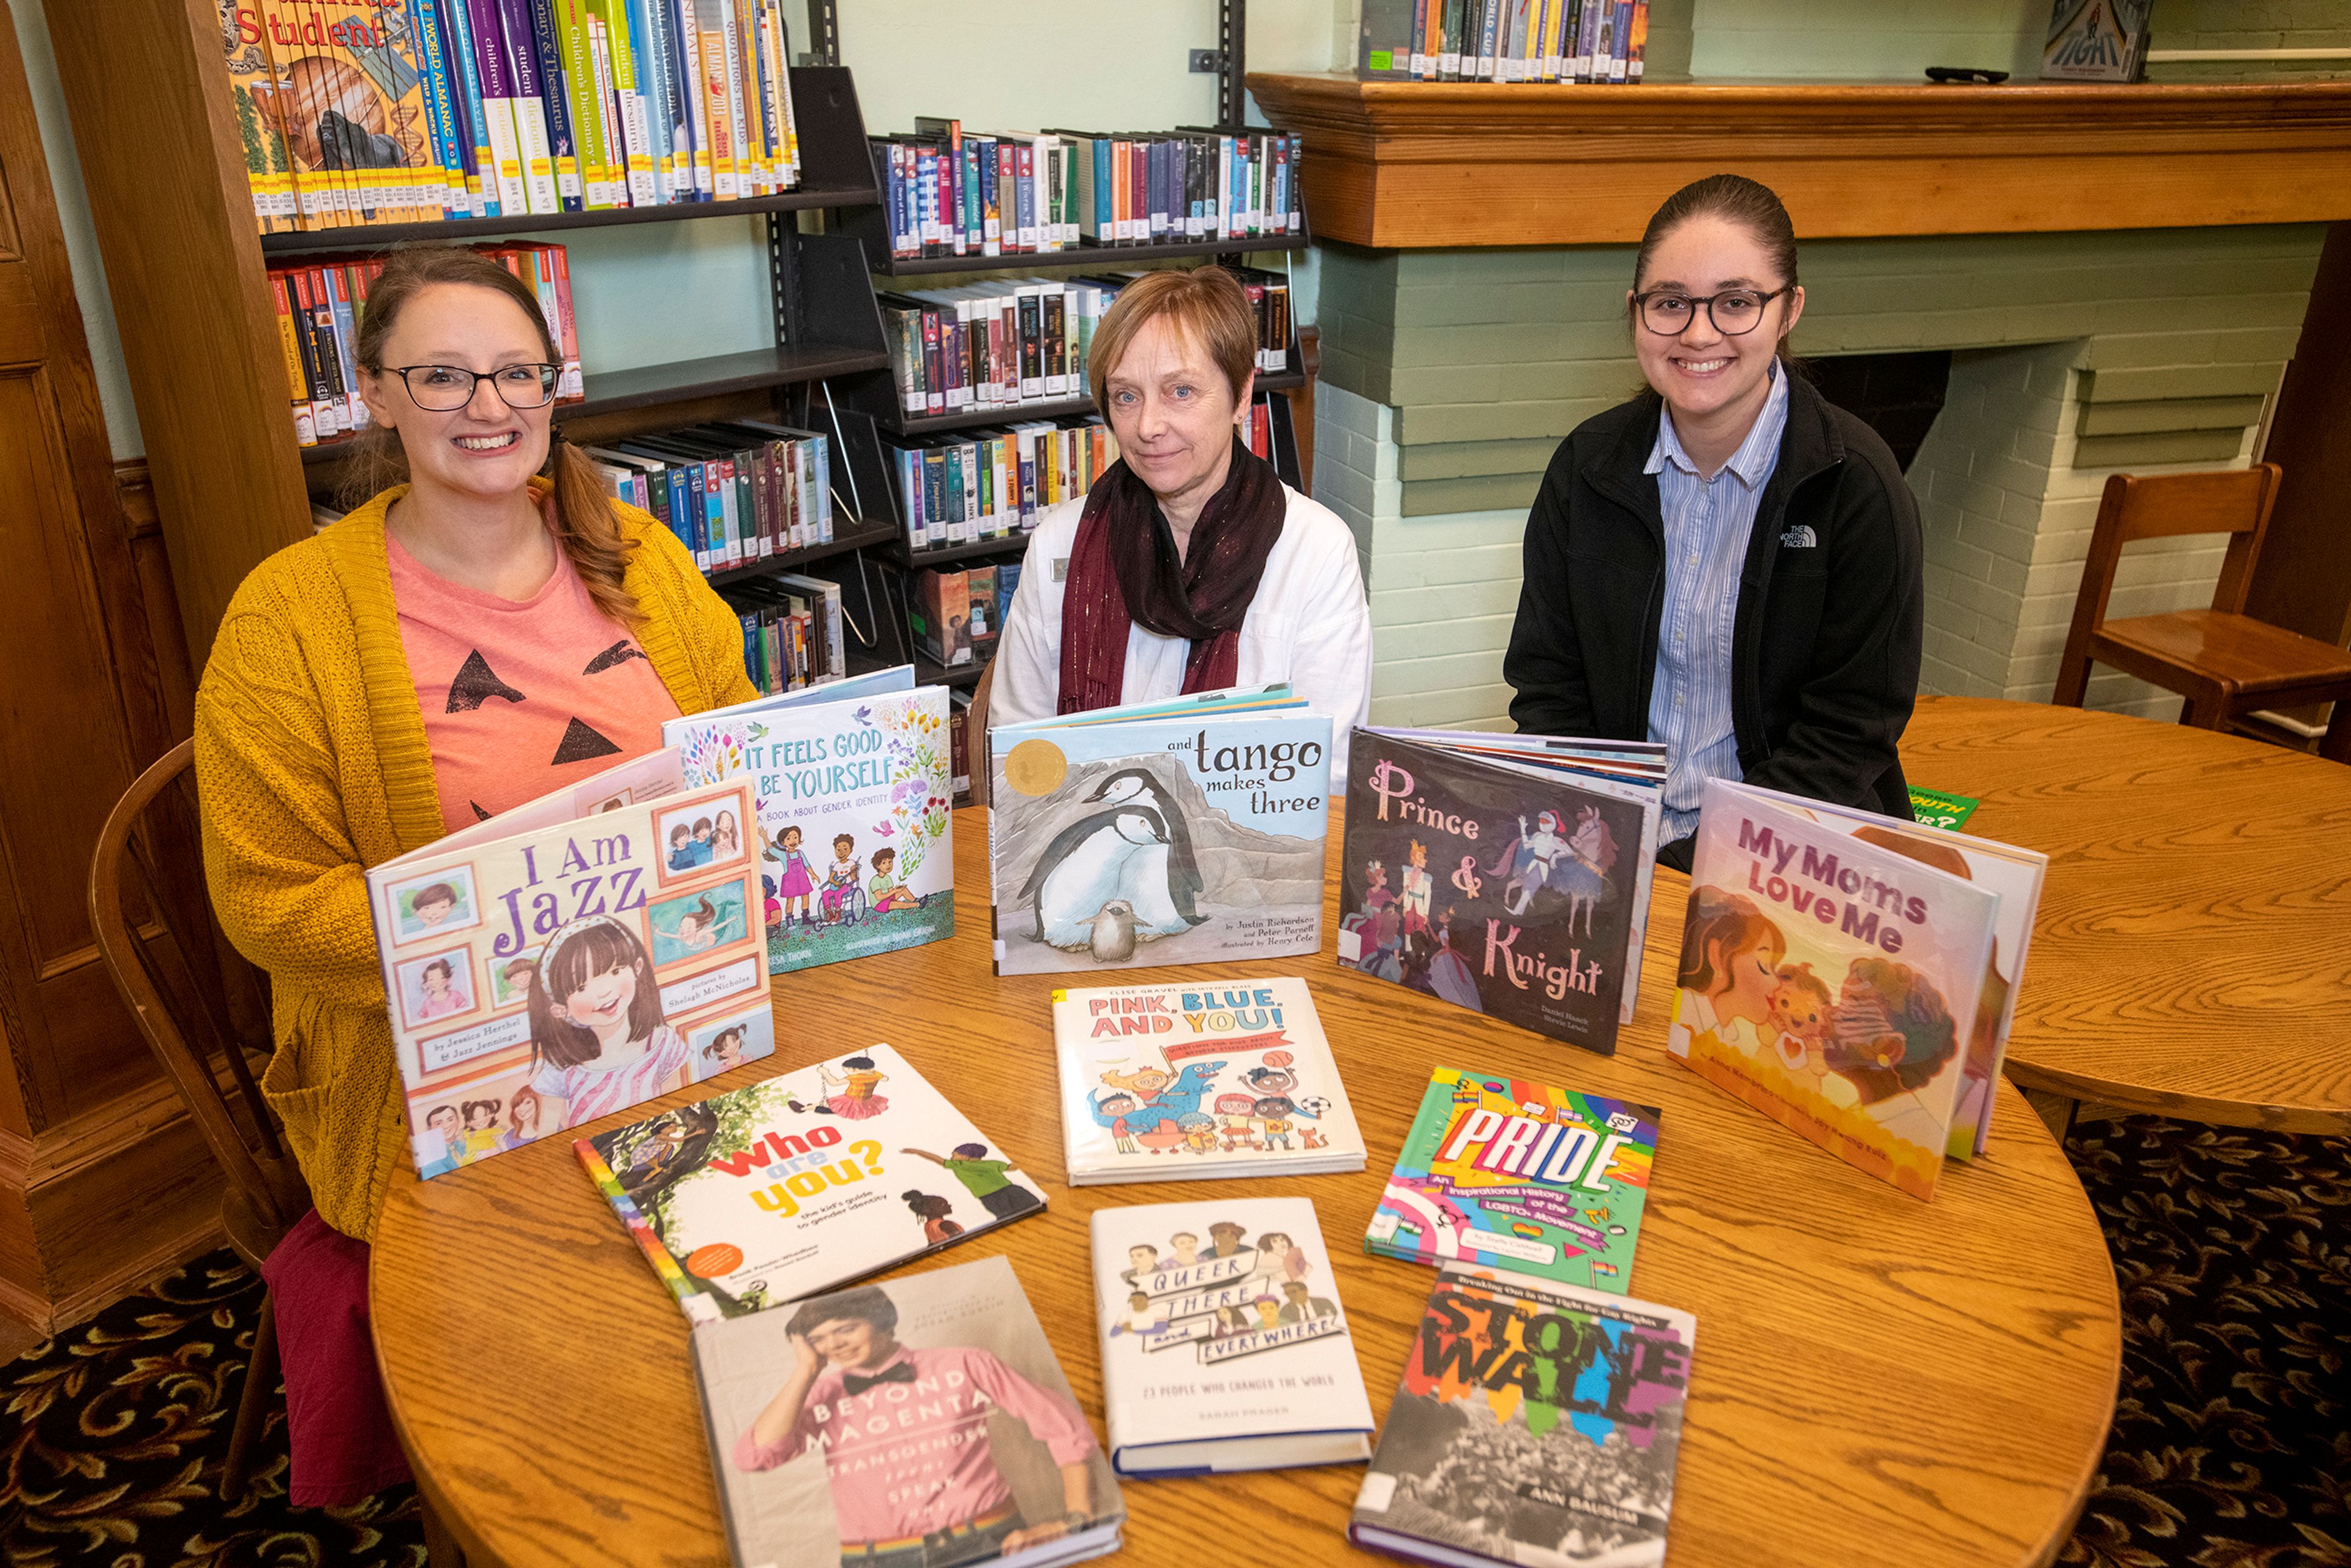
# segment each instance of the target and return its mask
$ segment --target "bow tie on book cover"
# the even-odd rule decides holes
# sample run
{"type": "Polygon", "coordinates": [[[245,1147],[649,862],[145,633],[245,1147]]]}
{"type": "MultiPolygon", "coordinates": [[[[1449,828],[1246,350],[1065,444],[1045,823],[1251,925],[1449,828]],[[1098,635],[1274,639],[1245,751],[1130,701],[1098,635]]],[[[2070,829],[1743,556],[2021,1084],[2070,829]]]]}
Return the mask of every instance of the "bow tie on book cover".
{"type": "Polygon", "coordinates": [[[902,1361],[881,1373],[868,1376],[852,1372],[843,1373],[843,1382],[846,1394],[852,1396],[859,1396],[876,1385],[893,1383],[914,1384],[916,1375],[911,1362],[902,1361]]]}

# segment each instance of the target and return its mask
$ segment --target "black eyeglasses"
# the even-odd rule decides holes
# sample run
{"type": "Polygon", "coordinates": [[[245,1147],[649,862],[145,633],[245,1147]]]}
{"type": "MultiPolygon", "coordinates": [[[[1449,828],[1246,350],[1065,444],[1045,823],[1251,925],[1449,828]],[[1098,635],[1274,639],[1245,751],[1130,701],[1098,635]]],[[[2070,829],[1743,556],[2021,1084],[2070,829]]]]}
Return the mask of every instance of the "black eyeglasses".
{"type": "Polygon", "coordinates": [[[473,400],[478,383],[486,380],[510,409],[520,411],[545,406],[553,400],[560,367],[542,362],[505,366],[490,372],[479,372],[460,367],[443,365],[418,365],[383,368],[402,378],[413,402],[428,412],[455,412],[465,408],[473,400]]]}
{"type": "Polygon", "coordinates": [[[1717,331],[1726,336],[1741,336],[1752,331],[1761,319],[1766,306],[1773,299],[1792,292],[1793,285],[1767,292],[1747,289],[1729,289],[1707,297],[1694,297],[1677,290],[1655,290],[1634,296],[1643,326],[1658,335],[1677,336],[1686,331],[1702,306],[1717,331]]]}

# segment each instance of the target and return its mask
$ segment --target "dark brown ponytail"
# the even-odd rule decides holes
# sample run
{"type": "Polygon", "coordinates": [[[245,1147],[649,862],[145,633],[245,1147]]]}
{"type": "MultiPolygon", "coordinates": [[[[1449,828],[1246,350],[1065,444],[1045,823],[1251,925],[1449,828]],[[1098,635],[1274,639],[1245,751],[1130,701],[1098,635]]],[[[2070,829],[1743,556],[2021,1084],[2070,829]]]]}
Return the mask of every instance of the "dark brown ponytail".
{"type": "MultiPolygon", "coordinates": [[[[1733,173],[1720,173],[1688,183],[1669,196],[1650,219],[1637,250],[1633,287],[1638,293],[1656,247],[1679,226],[1696,216],[1714,216],[1745,228],[1764,251],[1782,278],[1775,287],[1792,288],[1798,285],[1797,249],[1792,221],[1782,202],[1771,188],[1756,181],[1733,173]]],[[[1783,333],[1776,349],[1784,359],[1787,355],[1787,337],[1783,333]]]]}
{"type": "MultiPolygon", "coordinates": [[[[623,585],[627,559],[636,543],[622,533],[611,501],[585,459],[551,425],[547,464],[542,472],[552,485],[552,521],[556,537],[600,611],[626,627],[640,620],[640,607],[623,585]]],[[[524,312],[538,336],[548,363],[562,360],[536,295],[516,276],[493,258],[465,248],[431,246],[395,251],[370,285],[356,345],[355,360],[365,372],[381,373],[382,346],[405,306],[423,289],[445,284],[485,287],[502,294],[524,312]]],[[[406,455],[395,430],[374,425],[357,441],[338,494],[347,509],[410,477],[406,455]]]]}

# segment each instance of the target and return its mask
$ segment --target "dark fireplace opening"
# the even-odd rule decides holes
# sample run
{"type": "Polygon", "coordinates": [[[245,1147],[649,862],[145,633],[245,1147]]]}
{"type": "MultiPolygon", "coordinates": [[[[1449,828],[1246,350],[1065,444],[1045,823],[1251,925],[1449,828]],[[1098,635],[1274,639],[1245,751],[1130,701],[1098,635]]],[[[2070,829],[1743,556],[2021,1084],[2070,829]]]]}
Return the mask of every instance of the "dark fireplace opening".
{"type": "Polygon", "coordinates": [[[1840,356],[1799,361],[1799,368],[1828,402],[1855,415],[1886,440],[1906,473],[1945,402],[1952,355],[1949,350],[1926,351],[1840,356]]]}

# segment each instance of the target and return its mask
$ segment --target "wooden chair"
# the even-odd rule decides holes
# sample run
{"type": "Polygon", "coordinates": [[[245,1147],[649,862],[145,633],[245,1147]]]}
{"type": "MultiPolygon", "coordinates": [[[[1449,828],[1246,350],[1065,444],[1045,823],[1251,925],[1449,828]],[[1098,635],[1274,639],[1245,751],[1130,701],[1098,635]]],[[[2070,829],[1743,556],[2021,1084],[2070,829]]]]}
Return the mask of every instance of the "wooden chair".
{"type": "MultiPolygon", "coordinates": [[[[193,854],[196,839],[191,741],[183,741],[138,777],[101,829],[88,888],[89,917],[100,953],[133,1019],[175,1086],[228,1181],[222,1206],[222,1226],[237,1257],[258,1276],[262,1261],[310,1206],[309,1193],[262,1100],[228,1006],[229,992],[242,990],[251,1016],[267,1019],[266,980],[221,936],[200,883],[159,875],[159,868],[193,854]]],[[[252,1451],[279,1380],[274,1304],[266,1291],[224,1471],[222,1495],[234,1501],[245,1490],[252,1451]]]]}
{"type": "Polygon", "coordinates": [[[2351,653],[2242,614],[2252,573],[2266,528],[2282,470],[2262,463],[2245,470],[2144,476],[2116,474],[2106,481],[2053,698],[2058,706],[2083,706],[2092,663],[2104,663],[2188,698],[2181,723],[2218,730],[2248,711],[2334,701],[2334,713],[2319,753],[2332,760],[2351,764],[2351,653]],[[2216,533],[2232,535],[2210,608],[2109,621],[2105,619],[2121,551],[2133,539],[2216,533]]]}

